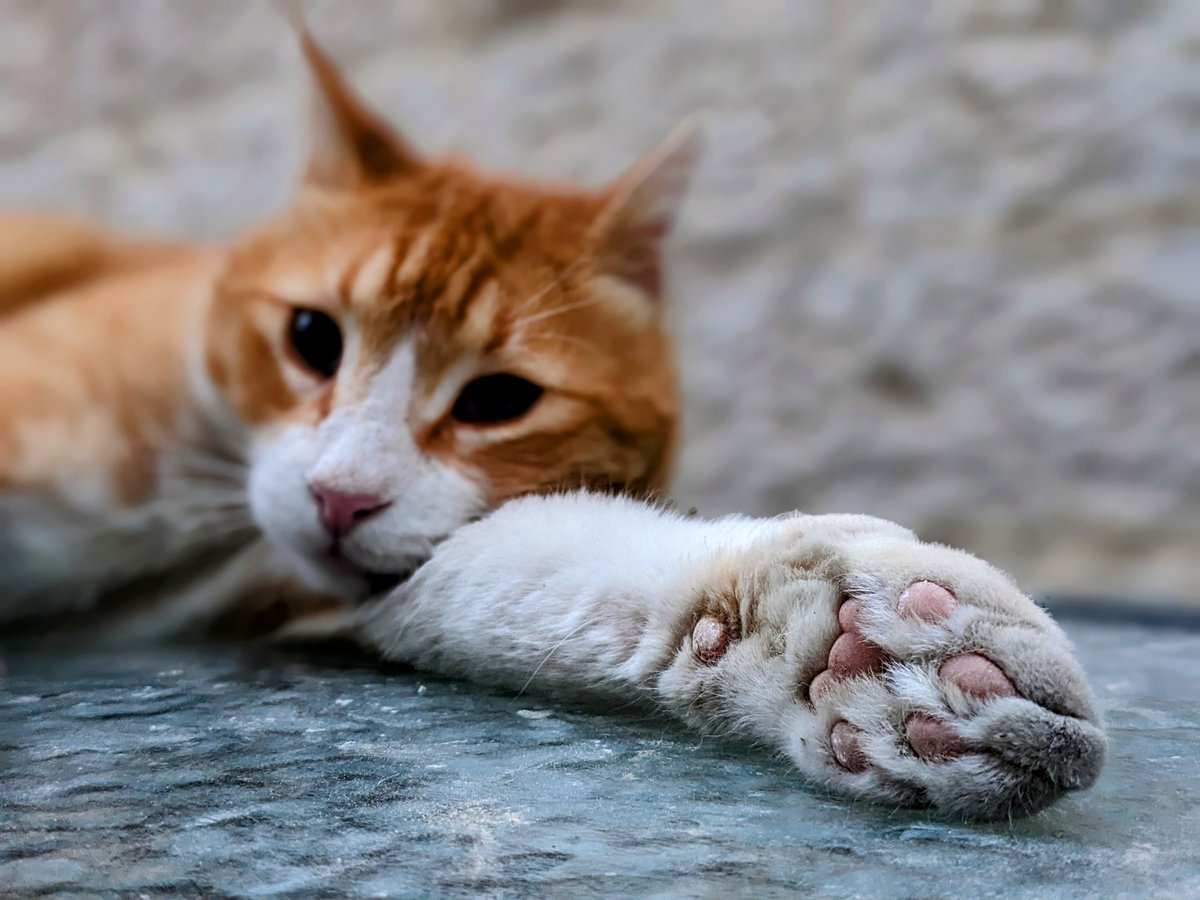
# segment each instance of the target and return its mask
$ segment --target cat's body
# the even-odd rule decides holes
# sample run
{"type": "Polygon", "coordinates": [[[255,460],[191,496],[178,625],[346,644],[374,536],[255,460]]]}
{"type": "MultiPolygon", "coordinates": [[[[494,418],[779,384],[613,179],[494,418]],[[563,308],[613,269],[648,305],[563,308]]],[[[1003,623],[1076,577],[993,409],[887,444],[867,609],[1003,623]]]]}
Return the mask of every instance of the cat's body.
{"type": "MultiPolygon", "coordinates": [[[[16,257],[0,261],[6,311],[0,314],[0,456],[0,551],[6,611],[13,617],[55,615],[88,607],[107,589],[160,572],[230,541],[237,528],[196,528],[196,511],[185,508],[189,490],[167,460],[191,455],[190,445],[204,446],[211,430],[194,368],[198,349],[191,337],[205,310],[204,285],[213,279],[219,260],[209,251],[121,243],[69,223],[41,217],[13,216],[0,221],[0,230],[21,233],[25,250],[42,249],[24,269],[16,257]],[[70,269],[75,260],[91,253],[92,264],[70,269]],[[20,285],[43,286],[40,291],[19,291],[20,285]]],[[[196,504],[207,501],[194,490],[196,504]]]]}
{"type": "Polygon", "coordinates": [[[676,138],[603,191],[544,187],[416,157],[355,99],[311,40],[301,33],[319,86],[316,152],[296,206],[225,249],[125,241],[55,220],[10,218],[0,228],[20,239],[0,263],[0,622],[103,625],[118,637],[197,633],[222,623],[257,632],[333,616],[382,654],[445,673],[499,684],[655,704],[701,729],[740,733],[789,756],[808,775],[860,796],[985,817],[1030,812],[1095,779],[1106,746],[1093,700],[1062,632],[1000,573],[961,552],[921,544],[903,528],[861,516],[686,520],[642,501],[576,490],[599,486],[638,495],[664,486],[679,417],[670,344],[662,324],[659,246],[680,199],[695,145],[676,138]],[[384,595],[381,588],[416,569],[412,578],[384,595]]]}

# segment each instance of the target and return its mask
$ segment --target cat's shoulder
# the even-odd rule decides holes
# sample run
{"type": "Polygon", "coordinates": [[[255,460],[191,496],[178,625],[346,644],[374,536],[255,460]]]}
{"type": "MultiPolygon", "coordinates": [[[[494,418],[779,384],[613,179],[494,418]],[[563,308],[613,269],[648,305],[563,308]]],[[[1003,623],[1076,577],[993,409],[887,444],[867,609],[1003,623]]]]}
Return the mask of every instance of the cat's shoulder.
{"type": "Polygon", "coordinates": [[[0,317],[27,311],[47,300],[68,296],[109,294],[108,285],[120,283],[124,295],[136,294],[138,285],[156,281],[155,276],[185,278],[215,263],[216,253],[211,249],[187,243],[119,234],[95,223],[55,213],[31,211],[0,211],[0,317]]]}

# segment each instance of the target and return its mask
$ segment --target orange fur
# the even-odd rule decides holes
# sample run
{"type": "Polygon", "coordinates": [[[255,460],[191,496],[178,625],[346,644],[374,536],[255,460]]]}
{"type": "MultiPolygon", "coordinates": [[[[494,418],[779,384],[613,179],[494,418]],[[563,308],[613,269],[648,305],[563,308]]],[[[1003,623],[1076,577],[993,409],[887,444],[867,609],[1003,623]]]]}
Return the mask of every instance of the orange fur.
{"type": "MultiPolygon", "coordinates": [[[[678,406],[671,345],[661,323],[659,246],[678,201],[692,150],[672,144],[603,191],[547,185],[485,173],[462,160],[421,160],[357,99],[305,30],[301,42],[316,80],[316,141],[303,189],[291,209],[222,250],[124,240],[84,226],[42,217],[0,218],[0,235],[20,235],[0,253],[0,517],[0,554],[7,530],[22,524],[2,519],[4,497],[30,496],[104,520],[161,500],[164,460],[198,446],[235,442],[243,455],[289,426],[318,430],[329,417],[359,405],[400,344],[411,343],[416,369],[407,406],[394,410],[420,452],[476,485],[489,506],[521,494],[588,484],[651,492],[666,485],[676,438],[678,406]],[[521,376],[544,390],[527,414],[495,425],[463,423],[449,415],[455,392],[471,379],[497,371],[521,376]],[[326,311],[355,345],[356,353],[331,380],[313,376],[288,343],[288,323],[296,307],[326,311]]],[[[94,577],[93,591],[118,588],[129,572],[94,577]]]]}

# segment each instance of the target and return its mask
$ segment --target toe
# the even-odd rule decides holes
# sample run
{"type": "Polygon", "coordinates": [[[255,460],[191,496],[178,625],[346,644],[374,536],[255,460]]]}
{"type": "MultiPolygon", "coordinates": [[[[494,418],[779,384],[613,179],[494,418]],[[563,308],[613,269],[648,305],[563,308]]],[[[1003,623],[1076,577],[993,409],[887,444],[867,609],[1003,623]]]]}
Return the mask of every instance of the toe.
{"type": "Polygon", "coordinates": [[[852,599],[843,602],[838,611],[838,620],[842,631],[860,631],[860,618],[865,605],[862,601],[852,599]]]}
{"type": "Polygon", "coordinates": [[[930,622],[942,621],[950,616],[957,603],[953,594],[945,588],[931,581],[920,581],[913,584],[902,593],[898,601],[898,611],[901,616],[908,618],[915,618],[930,622]]]}
{"type": "Polygon", "coordinates": [[[1012,682],[999,666],[982,655],[975,653],[966,653],[951,658],[942,665],[939,671],[940,678],[955,684],[964,692],[979,698],[1016,696],[1017,692],[1012,682]]]}
{"type": "Polygon", "coordinates": [[[877,645],[870,643],[854,632],[845,632],[835,642],[828,657],[828,667],[837,677],[850,677],[864,673],[875,673],[882,670],[885,659],[884,651],[877,645]]]}
{"type": "Polygon", "coordinates": [[[860,745],[861,731],[843,720],[836,723],[833,727],[830,734],[830,742],[834,758],[842,768],[855,773],[865,771],[869,766],[868,760],[860,745]]]}
{"type": "Polygon", "coordinates": [[[909,716],[905,723],[905,731],[908,742],[917,755],[925,760],[943,760],[962,754],[967,748],[965,744],[946,723],[924,714],[917,713],[909,716]]]}
{"type": "Polygon", "coordinates": [[[809,685],[809,698],[811,702],[815,703],[819,701],[824,694],[826,694],[833,684],[835,679],[831,672],[827,669],[817,674],[812,680],[809,685]]]}

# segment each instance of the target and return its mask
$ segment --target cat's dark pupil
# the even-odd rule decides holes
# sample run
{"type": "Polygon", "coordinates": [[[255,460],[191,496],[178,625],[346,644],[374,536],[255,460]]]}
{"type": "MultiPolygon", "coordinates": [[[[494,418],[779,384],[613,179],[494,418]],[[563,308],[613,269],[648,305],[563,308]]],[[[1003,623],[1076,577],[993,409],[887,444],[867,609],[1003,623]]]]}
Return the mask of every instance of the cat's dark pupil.
{"type": "Polygon", "coordinates": [[[343,344],[340,328],[330,316],[320,311],[305,309],[298,309],[293,312],[289,333],[290,340],[296,353],[307,366],[325,378],[331,378],[337,371],[342,354],[343,344]]]}
{"type": "Polygon", "coordinates": [[[521,377],[505,373],[500,373],[480,377],[469,383],[461,392],[452,410],[453,419],[470,424],[490,424],[513,420],[525,414],[537,401],[544,392],[541,387],[521,377]]]}

